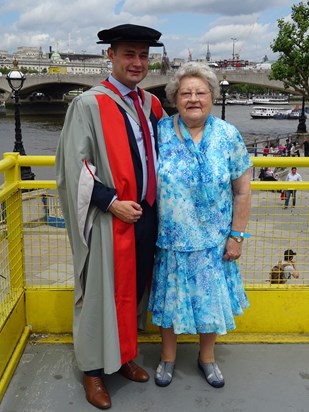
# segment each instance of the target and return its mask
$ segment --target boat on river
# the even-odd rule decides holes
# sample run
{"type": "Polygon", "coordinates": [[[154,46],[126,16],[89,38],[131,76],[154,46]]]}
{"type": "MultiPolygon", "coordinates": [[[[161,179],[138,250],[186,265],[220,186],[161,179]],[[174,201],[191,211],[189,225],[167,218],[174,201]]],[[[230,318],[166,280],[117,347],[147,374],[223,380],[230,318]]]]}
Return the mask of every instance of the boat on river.
{"type": "Polygon", "coordinates": [[[68,101],[70,102],[77,96],[78,96],[83,93],[83,89],[82,88],[78,89],[72,90],[67,93],[66,92],[63,96],[64,101],[68,101]]]}
{"type": "Polygon", "coordinates": [[[284,119],[295,120],[299,120],[301,116],[301,110],[297,109],[291,109],[293,110],[288,110],[285,112],[280,112],[274,115],[273,118],[276,119],[280,120],[284,119]]]}
{"type": "Polygon", "coordinates": [[[236,98],[226,99],[226,104],[231,105],[251,105],[253,104],[253,100],[251,99],[243,99],[239,98],[239,99],[236,98]]]}
{"type": "Polygon", "coordinates": [[[288,97],[284,96],[257,96],[252,98],[253,104],[272,105],[287,105],[289,104],[288,97]]]}
{"type": "Polygon", "coordinates": [[[282,107],[276,107],[260,106],[256,106],[252,108],[254,109],[250,112],[251,117],[255,119],[263,118],[261,119],[270,118],[274,118],[275,115],[282,114],[287,114],[287,112],[292,111],[282,107]]]}

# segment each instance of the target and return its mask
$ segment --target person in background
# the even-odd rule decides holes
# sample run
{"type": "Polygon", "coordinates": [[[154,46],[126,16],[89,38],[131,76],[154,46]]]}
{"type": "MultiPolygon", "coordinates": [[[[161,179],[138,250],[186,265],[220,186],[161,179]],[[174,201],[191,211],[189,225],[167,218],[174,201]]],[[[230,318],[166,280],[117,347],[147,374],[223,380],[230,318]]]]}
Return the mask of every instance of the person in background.
{"type": "Polygon", "coordinates": [[[277,181],[278,179],[276,175],[274,173],[273,169],[271,167],[267,167],[265,171],[264,172],[264,179],[262,180],[267,181],[277,181]]]}
{"type": "Polygon", "coordinates": [[[294,157],[296,156],[300,157],[300,153],[298,149],[297,150],[296,142],[293,142],[291,146],[290,152],[290,156],[294,157]]]}
{"type": "Polygon", "coordinates": [[[269,145],[266,145],[263,150],[263,156],[267,156],[269,154],[270,150],[268,146],[269,145]]]}
{"type": "Polygon", "coordinates": [[[284,276],[287,280],[292,278],[298,279],[299,277],[299,273],[296,267],[295,259],[293,258],[298,254],[291,249],[287,249],[289,250],[285,250],[284,255],[284,262],[283,260],[284,266],[284,276]]]}
{"type": "Polygon", "coordinates": [[[275,149],[274,144],[270,144],[269,150],[269,154],[273,155],[277,153],[276,152],[275,149]]]}
{"type": "Polygon", "coordinates": [[[278,155],[283,156],[287,155],[286,154],[286,149],[284,145],[281,144],[283,143],[279,143],[278,146],[278,155]]]}
{"type": "Polygon", "coordinates": [[[284,260],[279,260],[277,264],[273,266],[271,270],[269,279],[270,283],[275,285],[282,284],[286,284],[289,279],[293,278],[298,279],[299,277],[299,273],[296,267],[296,264],[294,258],[296,254],[292,249],[289,249],[284,252],[284,260]]]}
{"type": "Polygon", "coordinates": [[[283,268],[284,275],[283,273],[284,278],[286,281],[292,278],[298,279],[299,277],[299,273],[296,267],[295,258],[293,257],[297,255],[298,254],[291,249],[289,249],[284,251],[284,260],[278,263],[281,263],[284,269],[283,268]]]}
{"type": "MultiPolygon", "coordinates": [[[[286,178],[286,181],[294,182],[298,181],[302,181],[302,178],[300,174],[298,172],[297,174],[297,169],[296,167],[292,167],[286,178]]],[[[296,205],[296,190],[286,190],[285,193],[285,202],[284,209],[288,208],[289,202],[291,195],[292,195],[293,200],[292,204],[294,205],[291,207],[295,207],[296,205]]]]}
{"type": "Polygon", "coordinates": [[[291,144],[289,137],[287,140],[286,138],[285,150],[285,154],[286,156],[290,156],[291,155],[291,151],[292,143],[291,144]]]}
{"type": "Polygon", "coordinates": [[[83,373],[83,384],[88,402],[100,409],[111,408],[111,399],[103,379],[102,373],[111,374],[117,371],[126,378],[138,382],[146,382],[149,378],[148,373],[132,361],[137,355],[137,306],[145,296],[147,283],[152,270],[157,227],[156,204],[156,136],[157,122],[164,115],[159,99],[136,86],[146,77],[148,71],[149,47],[164,46],[159,40],[161,33],[151,28],[129,24],[125,24],[98,32],[99,44],[110,44],[107,53],[112,65],[112,72],[108,79],[74,99],[68,110],[58,146],[56,160],[58,190],[73,253],[75,279],[74,322],[73,332],[75,353],[78,366],[83,373]]]}
{"type": "Polygon", "coordinates": [[[166,86],[166,95],[172,106],[176,106],[178,113],[159,122],[158,129],[159,150],[157,195],[159,224],[156,256],[149,303],[153,324],[160,326],[162,339],[161,358],[155,373],[155,382],[159,387],[171,384],[176,359],[177,335],[199,333],[200,337],[200,350],[197,361],[199,368],[210,385],[217,388],[223,386],[225,382],[215,358],[214,348],[217,335],[235,328],[234,315],[241,315],[244,309],[249,305],[236,261],[241,256],[243,239],[250,236],[245,231],[249,215],[251,197],[250,184],[252,163],[242,137],[235,127],[211,114],[213,103],[217,96],[219,87],[217,77],[207,65],[195,62],[190,62],[182,65],[166,86]]]}

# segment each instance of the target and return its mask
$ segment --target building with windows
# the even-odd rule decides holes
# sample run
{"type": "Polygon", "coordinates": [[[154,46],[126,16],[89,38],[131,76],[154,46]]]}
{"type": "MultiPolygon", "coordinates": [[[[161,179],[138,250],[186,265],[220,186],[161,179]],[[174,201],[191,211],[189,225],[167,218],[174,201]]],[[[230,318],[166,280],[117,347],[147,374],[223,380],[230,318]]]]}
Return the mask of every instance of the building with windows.
{"type": "MultiPolygon", "coordinates": [[[[18,47],[15,53],[10,53],[6,51],[0,50],[0,68],[10,68],[14,59],[18,61],[19,68],[35,72],[41,74],[47,73],[52,74],[99,74],[107,70],[111,69],[111,64],[108,58],[106,51],[102,50],[102,54],[90,54],[85,51],[79,53],[69,52],[65,53],[53,51],[51,47],[50,47],[48,52],[43,52],[41,47],[18,47]]],[[[151,64],[162,61],[162,53],[154,53],[149,55],[149,61],[151,64]]]]}

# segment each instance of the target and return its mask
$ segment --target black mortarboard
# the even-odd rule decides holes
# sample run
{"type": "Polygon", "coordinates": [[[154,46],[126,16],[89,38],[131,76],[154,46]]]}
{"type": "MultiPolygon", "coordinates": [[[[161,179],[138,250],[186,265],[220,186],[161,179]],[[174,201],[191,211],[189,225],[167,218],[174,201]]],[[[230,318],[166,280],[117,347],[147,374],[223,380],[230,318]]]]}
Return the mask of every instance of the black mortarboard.
{"type": "Polygon", "coordinates": [[[109,29],[105,29],[99,32],[98,33],[98,38],[101,40],[96,43],[101,44],[109,44],[119,42],[133,42],[146,43],[150,46],[155,47],[160,47],[164,44],[158,41],[161,35],[161,33],[154,29],[148,27],[131,24],[124,24],[109,29]]]}

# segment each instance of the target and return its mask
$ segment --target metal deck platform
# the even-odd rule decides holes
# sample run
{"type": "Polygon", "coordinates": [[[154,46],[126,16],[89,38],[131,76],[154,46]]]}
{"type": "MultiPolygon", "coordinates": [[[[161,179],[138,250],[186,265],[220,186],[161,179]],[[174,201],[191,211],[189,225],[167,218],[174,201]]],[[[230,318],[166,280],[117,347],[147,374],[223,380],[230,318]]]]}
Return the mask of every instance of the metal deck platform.
{"type": "MultiPolygon", "coordinates": [[[[198,345],[193,344],[178,343],[178,355],[174,378],[170,386],[161,389],[154,384],[153,376],[160,354],[160,344],[144,343],[139,345],[139,355],[137,360],[151,375],[150,381],[146,383],[130,382],[118,374],[106,376],[105,381],[112,398],[112,411],[117,412],[241,412],[309,412],[309,343],[291,344],[216,344],[216,356],[226,381],[225,388],[215,389],[208,385],[197,367],[198,345]]],[[[93,412],[98,410],[86,401],[81,381],[82,376],[75,363],[73,348],[72,344],[33,344],[29,343],[26,348],[12,380],[0,406],[0,412],[93,412]]]]}

